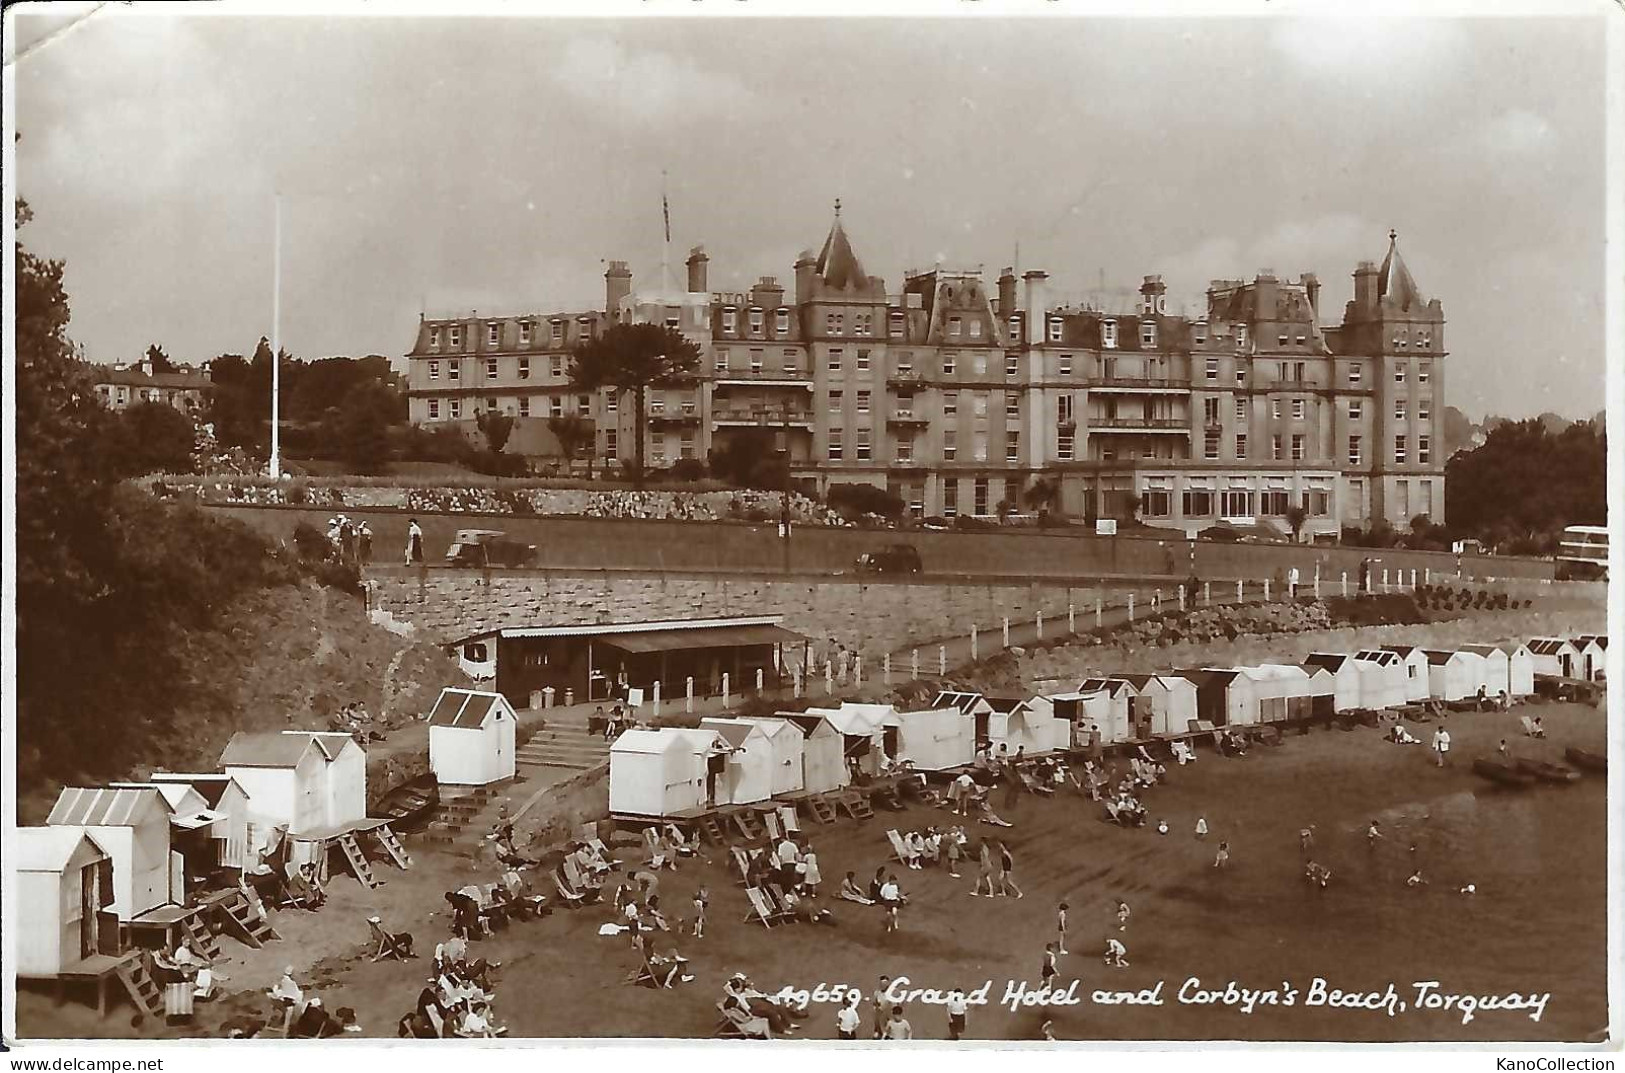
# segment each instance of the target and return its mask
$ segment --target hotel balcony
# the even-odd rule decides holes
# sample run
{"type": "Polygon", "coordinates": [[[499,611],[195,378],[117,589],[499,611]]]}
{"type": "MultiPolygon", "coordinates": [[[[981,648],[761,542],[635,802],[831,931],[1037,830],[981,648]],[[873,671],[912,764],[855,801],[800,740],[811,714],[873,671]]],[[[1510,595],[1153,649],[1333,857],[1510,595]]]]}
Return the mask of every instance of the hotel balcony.
{"type": "Polygon", "coordinates": [[[1111,417],[1089,418],[1088,429],[1091,434],[1118,432],[1138,433],[1157,432],[1187,435],[1191,433],[1189,418],[1161,417],[1120,417],[1111,417]]]}
{"type": "Polygon", "coordinates": [[[648,423],[651,428],[671,428],[685,426],[697,426],[700,420],[700,414],[696,411],[680,411],[653,413],[648,414],[648,423]]]}
{"type": "Polygon", "coordinates": [[[891,425],[916,426],[925,426],[929,424],[929,419],[924,415],[908,409],[895,409],[887,418],[887,423],[891,425]]]}
{"type": "Polygon", "coordinates": [[[786,424],[809,429],[814,428],[814,417],[810,410],[785,409],[773,407],[714,407],[712,411],[712,424],[716,427],[780,427],[786,424]]]}
{"type": "Polygon", "coordinates": [[[758,369],[740,369],[718,370],[713,373],[712,380],[716,387],[739,386],[775,386],[813,390],[811,371],[775,369],[764,368],[758,369]]]}
{"type": "Polygon", "coordinates": [[[907,388],[917,388],[923,386],[926,379],[923,373],[916,371],[907,371],[897,370],[887,376],[888,385],[907,388]]]}
{"type": "Polygon", "coordinates": [[[1154,378],[1114,377],[1095,377],[1086,379],[1085,386],[1092,391],[1120,391],[1132,393],[1183,393],[1190,391],[1191,383],[1189,378],[1162,377],[1154,378]]]}
{"type": "Polygon", "coordinates": [[[916,458],[894,458],[890,464],[890,468],[896,470],[900,470],[917,471],[926,468],[926,461],[916,458]]]}

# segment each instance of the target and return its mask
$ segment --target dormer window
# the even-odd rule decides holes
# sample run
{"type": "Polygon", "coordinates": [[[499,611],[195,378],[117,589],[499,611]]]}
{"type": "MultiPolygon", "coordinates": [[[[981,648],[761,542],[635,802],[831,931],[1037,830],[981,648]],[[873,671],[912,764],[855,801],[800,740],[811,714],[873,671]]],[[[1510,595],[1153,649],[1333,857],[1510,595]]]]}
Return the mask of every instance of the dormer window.
{"type": "Polygon", "coordinates": [[[1141,345],[1145,347],[1155,347],[1157,344],[1157,326],[1155,322],[1147,320],[1141,322],[1141,345]]]}
{"type": "Polygon", "coordinates": [[[760,336],[763,332],[765,324],[764,313],[761,309],[752,308],[749,312],[749,325],[752,336],[760,336]]]}
{"type": "Polygon", "coordinates": [[[1013,316],[1008,319],[1007,328],[1009,337],[1012,342],[1019,340],[1022,335],[1022,329],[1021,318],[1013,316]]]}
{"type": "Polygon", "coordinates": [[[489,346],[498,346],[500,339],[500,326],[495,323],[488,324],[487,335],[487,342],[489,346]]]}
{"type": "Polygon", "coordinates": [[[563,321],[555,319],[550,322],[551,326],[551,339],[554,345],[561,344],[563,340],[564,328],[563,321]]]}
{"type": "Polygon", "coordinates": [[[526,322],[521,322],[519,326],[520,338],[520,344],[523,346],[531,346],[533,325],[528,321],[526,322]]]}
{"type": "Polygon", "coordinates": [[[969,334],[971,338],[981,338],[982,334],[982,325],[979,319],[972,319],[969,324],[969,334]]]}
{"type": "MultiPolygon", "coordinates": [[[[578,338],[583,341],[593,338],[593,323],[591,319],[587,317],[582,317],[578,319],[578,338]]],[[[668,318],[668,326],[674,327],[673,318],[668,318]]]]}
{"type": "Polygon", "coordinates": [[[948,318],[948,335],[955,338],[959,337],[961,333],[961,318],[956,316],[948,318]]]}
{"type": "Polygon", "coordinates": [[[1117,323],[1113,320],[1102,321],[1101,329],[1102,339],[1102,348],[1113,349],[1117,347],[1117,323]]]}
{"type": "Polygon", "coordinates": [[[1235,329],[1236,347],[1237,351],[1246,351],[1248,344],[1248,329],[1246,325],[1242,324],[1236,324],[1235,329]]]}
{"type": "Polygon", "coordinates": [[[790,326],[790,317],[788,309],[781,308],[775,311],[775,332],[779,334],[785,334],[789,332],[790,326]]]}
{"type": "Polygon", "coordinates": [[[440,329],[437,327],[430,327],[428,334],[428,348],[433,351],[440,349],[440,329]]]}
{"type": "Polygon", "coordinates": [[[462,332],[460,326],[453,326],[448,329],[448,340],[449,346],[453,349],[461,348],[462,342],[462,332]]]}
{"type": "Polygon", "coordinates": [[[895,311],[889,314],[889,329],[891,337],[900,337],[904,334],[905,320],[904,313],[895,311]]]}
{"type": "Polygon", "coordinates": [[[731,334],[737,330],[737,310],[731,307],[725,307],[722,312],[722,327],[724,332],[731,334]]]}
{"type": "Polygon", "coordinates": [[[1205,344],[1207,340],[1208,327],[1205,321],[1199,321],[1194,328],[1195,335],[1193,340],[1198,344],[1205,344]]]}
{"type": "Polygon", "coordinates": [[[1062,341],[1063,335],[1063,323],[1061,317],[1051,317],[1048,321],[1048,331],[1047,338],[1049,342],[1058,342],[1062,341]]]}

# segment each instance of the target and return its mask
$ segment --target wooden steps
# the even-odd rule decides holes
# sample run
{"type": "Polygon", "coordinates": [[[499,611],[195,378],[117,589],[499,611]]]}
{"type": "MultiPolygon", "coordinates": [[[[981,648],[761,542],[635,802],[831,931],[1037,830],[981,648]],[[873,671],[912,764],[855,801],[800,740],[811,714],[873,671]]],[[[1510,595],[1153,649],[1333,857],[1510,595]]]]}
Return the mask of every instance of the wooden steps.
{"type": "Polygon", "coordinates": [[[230,891],[229,895],[214,902],[213,908],[224,929],[246,945],[256,949],[261,948],[267,942],[281,938],[268,922],[257,917],[241,891],[230,891]]]}
{"type": "Polygon", "coordinates": [[[861,821],[873,818],[874,813],[868,800],[860,794],[853,791],[846,791],[835,799],[837,808],[846,811],[853,819],[861,821]]]}
{"type": "Polygon", "coordinates": [[[182,920],[180,925],[194,952],[201,954],[210,960],[217,958],[220,954],[218,941],[205,922],[204,914],[200,912],[193,912],[182,920]]]}
{"type": "Polygon", "coordinates": [[[381,847],[400,869],[405,870],[411,867],[411,861],[397,835],[387,823],[376,829],[374,833],[381,847]]]}
{"type": "Polygon", "coordinates": [[[766,837],[766,833],[762,825],[759,814],[749,810],[741,810],[733,813],[731,817],[735,826],[744,838],[750,841],[759,841],[766,837]]]}
{"type": "Polygon", "coordinates": [[[807,813],[815,822],[826,825],[838,822],[838,818],[834,805],[822,794],[811,794],[803,800],[807,813]]]}
{"type": "Polygon", "coordinates": [[[160,1016],[164,1012],[162,990],[152,978],[144,961],[138,957],[132,957],[114,970],[137,1008],[143,1014],[149,1016],[160,1016]]]}
{"type": "Polygon", "coordinates": [[[347,860],[353,873],[362,884],[369,889],[375,889],[381,882],[374,873],[353,832],[340,835],[336,841],[347,860]]]}
{"type": "Polygon", "coordinates": [[[722,846],[727,845],[729,841],[723,828],[717,817],[709,814],[698,821],[697,826],[700,835],[709,843],[715,846],[722,846]]]}

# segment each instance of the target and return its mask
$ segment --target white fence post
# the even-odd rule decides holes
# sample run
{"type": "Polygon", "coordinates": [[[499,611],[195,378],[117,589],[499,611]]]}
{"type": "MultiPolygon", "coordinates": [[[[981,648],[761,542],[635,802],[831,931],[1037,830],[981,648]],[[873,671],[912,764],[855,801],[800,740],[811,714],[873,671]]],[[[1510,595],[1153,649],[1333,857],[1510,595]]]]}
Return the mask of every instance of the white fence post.
{"type": "Polygon", "coordinates": [[[686,683],[685,712],[692,715],[694,711],[694,678],[691,676],[687,676],[686,683]]]}
{"type": "Polygon", "coordinates": [[[1068,635],[1076,634],[1075,619],[1075,605],[1069,601],[1067,617],[1068,625],[1068,635]]]}
{"type": "Polygon", "coordinates": [[[1212,600],[1211,593],[1211,582],[1203,582],[1203,601],[1204,605],[1211,605],[1212,600]]]}
{"type": "Polygon", "coordinates": [[[1411,583],[1410,587],[1412,592],[1417,591],[1417,570],[1413,568],[1411,571],[1411,583]]]}
{"type": "Polygon", "coordinates": [[[863,659],[861,655],[855,658],[853,666],[854,685],[861,688],[862,682],[863,659]]]}
{"type": "Polygon", "coordinates": [[[1267,578],[1263,580],[1263,598],[1266,603],[1270,600],[1271,586],[1271,581],[1267,578]]]}
{"type": "Polygon", "coordinates": [[[1238,603],[1244,601],[1244,582],[1241,578],[1236,581],[1236,599],[1238,603]]]}
{"type": "Polygon", "coordinates": [[[910,663],[911,671],[911,678],[917,680],[920,676],[920,665],[918,648],[911,649],[911,659],[910,663]]]}
{"type": "Polygon", "coordinates": [[[1186,589],[1183,585],[1177,589],[1179,610],[1183,613],[1186,609],[1186,589]]]}
{"type": "Polygon", "coordinates": [[[659,719],[661,712],[661,681],[655,680],[652,686],[651,707],[652,705],[652,717],[659,719]]]}
{"type": "Polygon", "coordinates": [[[883,657],[883,684],[889,687],[892,679],[891,661],[891,657],[890,653],[886,653],[883,657]]]}
{"type": "Polygon", "coordinates": [[[1044,635],[1044,617],[1042,611],[1038,611],[1035,618],[1036,632],[1037,639],[1042,639],[1044,635]]]}
{"type": "Polygon", "coordinates": [[[759,667],[756,670],[756,690],[759,695],[764,689],[764,669],[759,667]]]}
{"type": "Polygon", "coordinates": [[[1101,596],[1097,594],[1095,605],[1095,626],[1098,630],[1102,625],[1103,601],[1101,596]]]}
{"type": "Polygon", "coordinates": [[[976,661],[979,658],[978,629],[976,625],[972,623],[970,631],[970,652],[972,661],[976,661]]]}
{"type": "Polygon", "coordinates": [[[1386,595],[1389,591],[1389,568],[1384,568],[1382,572],[1382,590],[1386,595]]]}
{"type": "Polygon", "coordinates": [[[1342,596],[1347,599],[1348,596],[1348,576],[1346,571],[1341,573],[1341,586],[1342,596]]]}
{"type": "Polygon", "coordinates": [[[946,671],[946,649],[945,645],[939,645],[939,675],[945,675],[946,671]]]}
{"type": "Polygon", "coordinates": [[[1009,622],[1009,617],[1005,615],[1002,619],[1002,646],[1006,648],[1010,647],[1009,622]]]}
{"type": "Polygon", "coordinates": [[[1321,596],[1321,580],[1318,568],[1313,580],[1313,587],[1314,597],[1318,600],[1321,596]]]}
{"type": "Polygon", "coordinates": [[[798,698],[802,697],[802,669],[798,666],[792,670],[793,697],[798,698]]]}
{"type": "Polygon", "coordinates": [[[832,694],[834,690],[834,683],[833,668],[831,662],[826,659],[824,678],[825,680],[826,694],[832,694]]]}
{"type": "Polygon", "coordinates": [[[721,679],[722,699],[723,705],[725,709],[730,706],[731,701],[730,692],[730,676],[728,672],[724,672],[721,679]]]}
{"type": "Polygon", "coordinates": [[[1127,612],[1129,621],[1133,621],[1135,617],[1135,596],[1131,591],[1127,598],[1127,612]]]}

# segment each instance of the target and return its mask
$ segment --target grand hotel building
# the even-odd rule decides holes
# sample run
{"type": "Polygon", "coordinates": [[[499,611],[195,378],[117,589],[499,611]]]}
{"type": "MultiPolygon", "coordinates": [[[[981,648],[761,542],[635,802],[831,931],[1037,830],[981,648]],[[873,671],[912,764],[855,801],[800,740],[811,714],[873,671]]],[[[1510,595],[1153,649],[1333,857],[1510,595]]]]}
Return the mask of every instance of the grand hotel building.
{"type": "Polygon", "coordinates": [[[609,263],[604,309],[421,320],[409,357],[410,418],[417,423],[454,422],[470,430],[479,410],[503,410],[518,418],[509,449],[535,455],[558,454],[547,418],[576,412],[593,422],[599,459],[632,457],[633,406],[610,391],[581,395],[568,382],[569,351],[583,339],[626,320],[667,323],[700,345],[704,360],[691,386],[650,391],[646,457],[652,467],[706,455],[740,430],[770,426],[788,439],[794,477],[818,483],[865,482],[897,491],[916,516],[990,515],[1040,478],[1057,482],[1060,509],[1077,517],[1139,517],[1149,524],[1194,531],[1222,519],[1282,521],[1290,504],[1307,507],[1306,537],[1381,520],[1405,528],[1417,514],[1443,519],[1444,320],[1438,299],[1425,300],[1400,256],[1394,234],[1382,263],[1359,262],[1340,325],[1322,323],[1320,282],[1310,273],[1290,282],[1263,271],[1252,280],[1213,280],[1202,317],[1169,315],[1161,277],[1145,276],[1137,307],[1110,313],[1051,303],[1044,271],[1002,271],[991,294],[978,272],[910,272],[898,293],[866,274],[843,227],[838,209],[820,253],[805,252],[795,261],[793,291],[765,276],[747,293],[711,293],[703,248],[690,252],[684,292],[637,292],[624,262],[609,263]]]}

